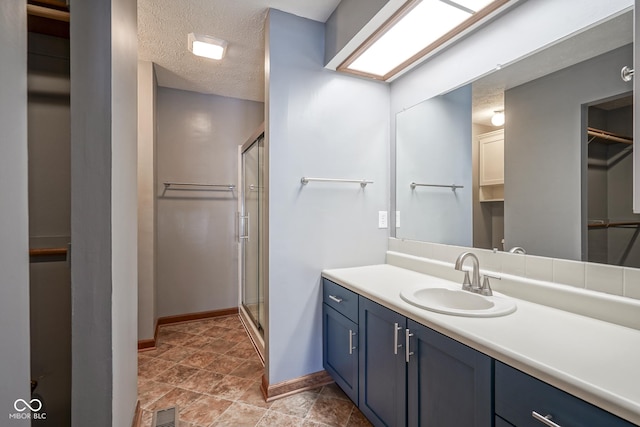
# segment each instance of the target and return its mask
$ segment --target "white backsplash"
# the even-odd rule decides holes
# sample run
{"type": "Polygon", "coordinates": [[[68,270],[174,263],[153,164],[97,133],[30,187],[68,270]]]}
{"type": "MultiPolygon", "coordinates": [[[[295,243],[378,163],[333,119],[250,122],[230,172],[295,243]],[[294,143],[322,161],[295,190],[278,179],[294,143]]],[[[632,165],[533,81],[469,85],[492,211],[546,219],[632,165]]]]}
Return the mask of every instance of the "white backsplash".
{"type": "MultiPolygon", "coordinates": [[[[390,238],[388,250],[450,263],[454,263],[459,254],[469,250],[478,256],[481,270],[488,272],[508,274],[551,283],[601,292],[612,295],[621,296],[640,300],[640,269],[577,261],[550,258],[473,248],[390,238]]],[[[457,277],[457,271],[453,277],[457,277]]]]}

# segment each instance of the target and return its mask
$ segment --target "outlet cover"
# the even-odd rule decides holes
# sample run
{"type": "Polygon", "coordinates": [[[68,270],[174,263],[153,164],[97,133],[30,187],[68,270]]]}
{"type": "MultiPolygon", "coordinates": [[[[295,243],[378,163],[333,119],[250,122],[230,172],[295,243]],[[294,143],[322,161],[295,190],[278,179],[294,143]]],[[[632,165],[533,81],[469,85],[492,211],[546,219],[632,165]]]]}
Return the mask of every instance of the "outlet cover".
{"type": "Polygon", "coordinates": [[[388,227],[388,212],[386,211],[379,211],[378,224],[378,228],[383,229],[389,228],[388,227]]]}

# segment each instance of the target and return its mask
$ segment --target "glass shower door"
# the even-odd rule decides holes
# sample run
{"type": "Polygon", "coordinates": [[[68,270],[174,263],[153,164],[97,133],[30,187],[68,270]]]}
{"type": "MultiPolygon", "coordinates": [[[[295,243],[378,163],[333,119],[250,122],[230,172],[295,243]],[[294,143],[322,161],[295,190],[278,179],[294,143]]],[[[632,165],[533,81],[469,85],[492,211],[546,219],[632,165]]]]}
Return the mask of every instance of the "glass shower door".
{"type": "Polygon", "coordinates": [[[242,152],[242,208],[239,217],[239,236],[241,247],[242,266],[241,271],[241,288],[242,305],[259,332],[263,335],[264,313],[264,298],[261,249],[262,238],[261,234],[262,226],[263,178],[263,158],[264,136],[260,137],[242,152]]]}

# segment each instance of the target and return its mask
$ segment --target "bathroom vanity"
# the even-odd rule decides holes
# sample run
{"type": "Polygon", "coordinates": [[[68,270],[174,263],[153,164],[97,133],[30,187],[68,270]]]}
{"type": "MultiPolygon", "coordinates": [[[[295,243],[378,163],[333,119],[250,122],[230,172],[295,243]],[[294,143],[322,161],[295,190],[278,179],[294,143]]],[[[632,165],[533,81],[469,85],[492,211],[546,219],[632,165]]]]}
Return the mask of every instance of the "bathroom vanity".
{"type": "Polygon", "coordinates": [[[409,255],[387,252],[388,264],[323,271],[323,321],[324,367],[375,426],[544,426],[631,426],[640,424],[640,368],[636,358],[640,351],[640,330],[509,296],[510,286],[531,286],[505,276],[494,284],[518,305],[515,312],[497,317],[473,317],[445,314],[423,309],[405,301],[399,294],[423,288],[461,286],[447,270],[453,271],[453,264],[432,261],[409,255]]]}

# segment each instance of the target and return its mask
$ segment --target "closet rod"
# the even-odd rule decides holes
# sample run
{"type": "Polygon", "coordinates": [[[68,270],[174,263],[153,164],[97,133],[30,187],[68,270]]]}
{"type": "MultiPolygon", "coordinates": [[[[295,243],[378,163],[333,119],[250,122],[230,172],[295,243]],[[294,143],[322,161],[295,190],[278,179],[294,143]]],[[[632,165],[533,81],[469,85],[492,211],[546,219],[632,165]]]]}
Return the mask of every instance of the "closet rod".
{"type": "Polygon", "coordinates": [[[629,221],[611,222],[607,222],[603,221],[601,222],[593,222],[588,224],[588,228],[604,228],[627,227],[636,227],[640,226],[640,221],[629,221]]]}
{"type": "Polygon", "coordinates": [[[31,4],[27,4],[27,14],[30,15],[65,22],[70,22],[70,13],[67,11],[59,10],[41,6],[31,4]]]}
{"type": "Polygon", "coordinates": [[[602,130],[590,127],[588,127],[588,135],[616,142],[628,144],[633,144],[633,139],[631,138],[609,132],[602,130]]]}

